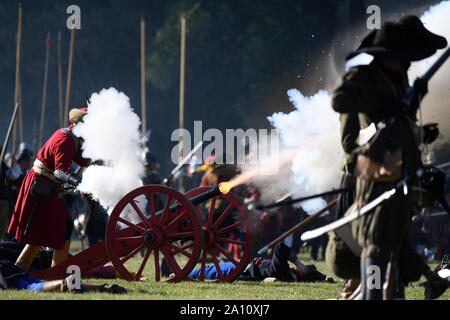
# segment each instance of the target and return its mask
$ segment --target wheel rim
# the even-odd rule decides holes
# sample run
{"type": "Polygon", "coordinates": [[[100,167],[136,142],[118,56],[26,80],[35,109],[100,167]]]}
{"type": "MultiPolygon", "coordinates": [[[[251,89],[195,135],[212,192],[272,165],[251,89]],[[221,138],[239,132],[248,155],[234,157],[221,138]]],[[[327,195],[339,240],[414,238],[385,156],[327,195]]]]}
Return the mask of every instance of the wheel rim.
{"type": "Polygon", "coordinates": [[[188,199],[182,194],[168,187],[156,185],[148,185],[136,189],[130,192],[121,199],[114,208],[109,219],[106,232],[106,248],[112,263],[123,278],[129,281],[137,281],[146,276],[150,280],[159,281],[163,280],[174,282],[184,279],[195,266],[200,254],[202,246],[202,233],[200,221],[194,208],[188,199]],[[170,278],[163,268],[163,257],[170,268],[172,274],[170,278]],[[142,260],[136,259],[140,251],[142,260]],[[171,210],[174,206],[179,208],[176,210],[171,210]],[[158,213],[159,206],[162,210],[158,213]]]}
{"type": "MultiPolygon", "coordinates": [[[[196,206],[196,210],[201,221],[203,233],[203,244],[199,262],[200,272],[200,281],[204,281],[206,264],[208,260],[213,263],[218,271],[218,278],[216,282],[233,282],[237,277],[248,264],[252,249],[253,240],[247,211],[242,207],[240,203],[231,193],[223,195],[219,195],[200,205],[196,206]],[[219,260],[224,258],[235,266],[235,269],[225,276],[221,273],[219,265],[219,260]],[[232,215],[235,222],[227,224],[227,221],[232,215]],[[219,201],[222,204],[218,205],[219,201]]],[[[186,193],[186,198],[191,198],[209,190],[213,187],[201,187],[192,190],[186,193]]]]}

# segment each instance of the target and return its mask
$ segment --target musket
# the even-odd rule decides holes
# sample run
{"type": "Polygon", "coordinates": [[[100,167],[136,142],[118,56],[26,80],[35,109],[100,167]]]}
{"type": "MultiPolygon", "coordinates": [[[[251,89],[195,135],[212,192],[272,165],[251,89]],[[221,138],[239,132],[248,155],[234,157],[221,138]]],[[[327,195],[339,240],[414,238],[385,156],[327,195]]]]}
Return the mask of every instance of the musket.
{"type": "Polygon", "coordinates": [[[436,212],[428,214],[425,214],[417,217],[413,222],[416,222],[422,220],[438,217],[444,216],[448,216],[448,213],[445,211],[439,211],[441,212],[436,212]]]}
{"type": "Polygon", "coordinates": [[[8,129],[7,134],[4,141],[1,152],[0,157],[0,172],[1,170],[1,169],[9,141],[9,140],[14,123],[15,119],[16,119],[19,103],[16,103],[10,122],[8,129]]]}
{"type": "MultiPolygon", "coordinates": [[[[449,57],[450,55],[450,48],[448,48],[433,64],[422,76],[416,79],[416,81],[420,80],[421,82],[428,83],[431,78],[442,65],[449,57]]],[[[411,104],[412,97],[413,97],[416,90],[417,90],[415,86],[413,86],[415,85],[411,86],[406,90],[406,94],[404,98],[403,97],[403,102],[408,106],[412,105],[411,104]]],[[[423,97],[422,96],[418,96],[418,103],[419,101],[419,104],[423,97]]]]}
{"type": "Polygon", "coordinates": [[[163,179],[163,183],[167,185],[170,180],[180,169],[186,162],[190,160],[197,150],[202,146],[203,142],[204,141],[200,141],[181,161],[179,163],[170,173],[167,177],[163,179]]]}
{"type": "Polygon", "coordinates": [[[281,235],[259,250],[257,253],[261,255],[262,254],[266,252],[270,248],[274,246],[279,242],[283,240],[293,233],[300,230],[322,215],[324,213],[335,205],[337,201],[337,199],[335,199],[326,205],[326,206],[310,216],[309,216],[300,222],[290,229],[285,232],[281,235]]]}
{"type": "Polygon", "coordinates": [[[443,169],[449,167],[450,167],[450,161],[448,162],[442,163],[438,165],[434,166],[439,169],[443,169]]]}
{"type": "Polygon", "coordinates": [[[289,200],[282,201],[278,201],[274,203],[269,205],[263,206],[262,205],[256,206],[256,209],[261,210],[272,208],[274,207],[288,205],[303,201],[312,199],[322,197],[333,195],[346,192],[352,191],[356,188],[353,186],[349,187],[345,187],[341,189],[338,189],[325,192],[313,195],[303,197],[289,200]]]}

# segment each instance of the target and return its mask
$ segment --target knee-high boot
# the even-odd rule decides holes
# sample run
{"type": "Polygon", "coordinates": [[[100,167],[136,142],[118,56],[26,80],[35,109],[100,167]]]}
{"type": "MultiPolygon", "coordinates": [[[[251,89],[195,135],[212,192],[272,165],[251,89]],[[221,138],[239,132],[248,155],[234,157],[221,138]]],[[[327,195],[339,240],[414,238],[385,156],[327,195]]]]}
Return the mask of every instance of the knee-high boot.
{"type": "Polygon", "coordinates": [[[41,246],[36,245],[32,245],[26,244],[16,261],[15,264],[16,265],[26,271],[28,271],[33,261],[41,247],[41,246]]]}
{"type": "Polygon", "coordinates": [[[361,288],[363,296],[362,295],[363,300],[383,300],[383,285],[385,278],[388,261],[373,257],[369,257],[361,259],[361,288]]]}
{"type": "Polygon", "coordinates": [[[54,252],[51,266],[53,267],[65,261],[68,257],[69,250],[70,248],[71,242],[70,240],[66,240],[62,249],[56,250],[54,250],[54,252]]]}

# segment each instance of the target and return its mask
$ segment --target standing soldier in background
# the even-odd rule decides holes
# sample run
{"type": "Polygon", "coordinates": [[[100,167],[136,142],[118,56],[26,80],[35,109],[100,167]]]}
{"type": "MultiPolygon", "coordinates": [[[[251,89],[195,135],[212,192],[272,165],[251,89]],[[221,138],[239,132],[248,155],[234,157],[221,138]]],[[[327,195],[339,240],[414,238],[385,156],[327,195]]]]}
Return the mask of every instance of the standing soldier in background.
{"type": "MultiPolygon", "coordinates": [[[[4,199],[0,199],[0,241],[2,240],[7,230],[9,222],[9,205],[8,200],[4,199]]],[[[6,187],[6,177],[5,177],[7,169],[8,169],[5,163],[2,160],[2,163],[0,163],[0,194],[1,197],[5,197],[7,196],[6,187]]],[[[0,153],[3,147],[1,145],[0,148],[0,153]]]]}
{"type": "Polygon", "coordinates": [[[0,241],[5,236],[7,239],[9,236],[5,234],[8,228],[15,202],[21,185],[26,174],[31,167],[33,153],[26,143],[21,142],[14,156],[9,153],[5,155],[5,160],[2,165],[0,176],[1,181],[0,196],[5,198],[0,199],[0,241]]]}
{"type": "MultiPolygon", "coordinates": [[[[356,195],[355,205],[360,208],[396,185],[406,175],[411,176],[423,167],[415,133],[416,112],[419,106],[419,97],[427,93],[426,83],[415,81],[416,96],[412,98],[412,106],[407,106],[402,101],[408,87],[407,71],[411,62],[421,60],[434,54],[437,49],[444,48],[447,44],[446,39],[428,31],[416,16],[405,16],[396,23],[384,23],[380,29],[372,31],[361,43],[358,49],[347,57],[347,60],[363,52],[373,55],[375,59],[368,65],[351,68],[337,83],[332,99],[332,108],[342,114],[358,115],[360,128],[368,128],[372,123],[376,125],[394,117],[395,121],[392,125],[388,124],[383,134],[377,132],[369,144],[359,141],[360,145],[351,152],[355,155],[356,195]]],[[[377,206],[372,213],[363,216],[352,223],[352,238],[361,247],[360,262],[362,299],[383,299],[383,290],[379,284],[384,282],[389,261],[396,277],[395,282],[401,284],[412,280],[405,276],[407,268],[399,268],[400,247],[405,247],[404,242],[409,242],[409,232],[412,214],[412,204],[410,195],[398,192],[393,197],[377,206]],[[376,282],[369,283],[374,270],[378,270],[376,282]]],[[[424,274],[429,282],[438,281],[423,259],[412,263],[410,268],[416,268],[415,274],[424,274]]],[[[399,284],[395,297],[403,297],[403,287],[399,284]]],[[[425,137],[430,133],[424,128],[425,137]]],[[[395,298],[392,295],[384,298],[395,298]]]]}
{"type": "Polygon", "coordinates": [[[70,174],[70,166],[73,161],[82,167],[86,166],[88,161],[81,156],[81,139],[74,136],[71,130],[87,113],[87,109],[71,109],[69,119],[72,124],[67,128],[57,130],[39,151],[33,166],[26,175],[20,189],[12,219],[9,228],[8,233],[12,234],[19,243],[26,244],[15,264],[27,272],[41,246],[55,248],[52,264],[53,267],[67,259],[70,246],[70,239],[73,226],[66,210],[58,197],[58,191],[57,181],[68,183],[76,186],[80,180],[70,174]]]}

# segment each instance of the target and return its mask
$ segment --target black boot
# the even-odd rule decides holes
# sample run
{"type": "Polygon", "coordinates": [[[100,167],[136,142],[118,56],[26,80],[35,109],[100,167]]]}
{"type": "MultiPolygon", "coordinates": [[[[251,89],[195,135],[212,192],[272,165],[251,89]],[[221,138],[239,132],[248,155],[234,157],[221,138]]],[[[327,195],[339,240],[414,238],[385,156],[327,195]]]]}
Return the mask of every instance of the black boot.
{"type": "Polygon", "coordinates": [[[368,257],[361,260],[361,290],[363,295],[362,298],[364,300],[383,300],[383,284],[385,280],[386,271],[388,260],[383,260],[378,258],[372,257],[368,257]]]}

